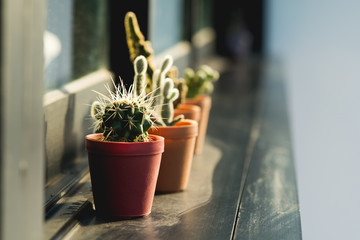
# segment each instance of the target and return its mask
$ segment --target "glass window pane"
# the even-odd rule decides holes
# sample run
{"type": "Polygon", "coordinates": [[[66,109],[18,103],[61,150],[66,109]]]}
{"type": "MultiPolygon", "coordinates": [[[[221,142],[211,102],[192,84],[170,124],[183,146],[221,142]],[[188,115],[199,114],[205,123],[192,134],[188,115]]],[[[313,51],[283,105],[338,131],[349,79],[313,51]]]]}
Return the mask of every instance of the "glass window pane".
{"type": "Polygon", "coordinates": [[[72,35],[73,9],[72,0],[64,0],[60,1],[56,0],[47,0],[47,20],[46,31],[44,35],[45,59],[45,89],[51,89],[58,88],[71,79],[72,69],[72,43],[73,39],[72,35]]]}
{"type": "Polygon", "coordinates": [[[173,1],[165,0],[153,0],[152,11],[150,16],[152,20],[150,35],[150,40],[155,53],[158,54],[177,43],[183,40],[183,7],[184,1],[180,0],[171,0],[173,1]]]}
{"type": "Polygon", "coordinates": [[[89,0],[47,0],[47,28],[44,35],[45,45],[45,86],[47,90],[55,89],[60,87],[70,81],[97,70],[100,68],[107,67],[108,63],[107,38],[108,33],[107,22],[107,1],[89,0]]]}
{"type": "Polygon", "coordinates": [[[74,9],[74,40],[73,79],[76,79],[91,72],[95,71],[101,68],[107,68],[108,64],[108,33],[109,31],[107,21],[108,23],[107,4],[106,6],[107,1],[91,0],[75,0],[74,9]]]}
{"type": "Polygon", "coordinates": [[[89,120],[89,104],[96,98],[91,94],[87,94],[83,89],[90,91],[97,87],[96,81],[107,82],[111,72],[105,71],[97,71],[104,68],[108,70],[108,20],[107,7],[108,1],[90,0],[47,0],[47,13],[45,37],[45,66],[44,73],[46,92],[44,98],[45,142],[45,164],[46,180],[45,199],[47,207],[57,200],[58,194],[66,187],[71,185],[87,168],[86,158],[83,158],[85,152],[84,143],[84,134],[91,132],[91,124],[89,120]],[[82,78],[73,85],[70,81],[82,78]],[[61,91],[50,91],[61,88],[61,91]]]}
{"type": "Polygon", "coordinates": [[[200,30],[207,27],[211,27],[212,25],[212,12],[213,0],[197,0],[195,2],[196,7],[195,5],[194,21],[195,19],[194,25],[195,33],[200,30]]]}

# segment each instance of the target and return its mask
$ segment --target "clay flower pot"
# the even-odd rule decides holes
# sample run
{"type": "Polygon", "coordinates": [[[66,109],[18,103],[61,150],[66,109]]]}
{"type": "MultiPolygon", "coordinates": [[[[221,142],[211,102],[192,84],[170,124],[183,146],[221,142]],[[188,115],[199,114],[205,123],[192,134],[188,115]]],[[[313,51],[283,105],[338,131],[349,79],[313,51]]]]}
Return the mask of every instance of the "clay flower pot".
{"type": "Polygon", "coordinates": [[[160,167],[162,153],[164,149],[164,138],[159,136],[150,135],[152,140],[149,142],[116,142],[100,141],[101,134],[91,134],[86,136],[86,146],[88,153],[88,159],[96,214],[103,217],[112,217],[129,218],[149,215],[151,211],[159,169],[160,167]]]}
{"type": "Polygon", "coordinates": [[[195,142],[198,131],[198,125],[195,120],[185,119],[180,121],[173,126],[159,127],[154,127],[150,128],[149,133],[161,136],[165,138],[165,147],[161,163],[156,189],[157,192],[178,192],[186,189],[190,173],[194,152],[195,142]]]}
{"type": "Polygon", "coordinates": [[[178,116],[179,115],[184,115],[185,120],[186,119],[189,119],[197,121],[199,125],[201,110],[201,109],[199,106],[190,104],[178,104],[176,108],[174,110],[174,117],[178,116]]]}
{"type": "Polygon", "coordinates": [[[207,128],[209,117],[211,106],[211,97],[207,95],[202,94],[192,99],[187,99],[185,100],[185,104],[190,104],[199,106],[201,109],[200,119],[199,124],[199,130],[197,140],[195,146],[195,154],[199,154],[202,153],[204,143],[206,135],[207,128]]]}

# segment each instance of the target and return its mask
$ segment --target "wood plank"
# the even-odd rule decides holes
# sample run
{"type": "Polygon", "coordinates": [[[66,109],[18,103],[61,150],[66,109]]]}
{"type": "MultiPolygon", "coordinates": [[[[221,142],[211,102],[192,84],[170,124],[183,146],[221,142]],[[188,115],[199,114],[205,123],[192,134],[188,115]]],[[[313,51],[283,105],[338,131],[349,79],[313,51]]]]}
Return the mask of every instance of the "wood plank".
{"type": "Polygon", "coordinates": [[[271,66],[266,69],[265,75],[266,77],[262,83],[260,93],[261,99],[256,120],[256,137],[243,196],[242,195],[238,220],[235,233],[235,239],[288,239],[302,239],[299,208],[294,163],[292,149],[289,123],[287,113],[286,98],[284,84],[277,69],[271,66]]]}

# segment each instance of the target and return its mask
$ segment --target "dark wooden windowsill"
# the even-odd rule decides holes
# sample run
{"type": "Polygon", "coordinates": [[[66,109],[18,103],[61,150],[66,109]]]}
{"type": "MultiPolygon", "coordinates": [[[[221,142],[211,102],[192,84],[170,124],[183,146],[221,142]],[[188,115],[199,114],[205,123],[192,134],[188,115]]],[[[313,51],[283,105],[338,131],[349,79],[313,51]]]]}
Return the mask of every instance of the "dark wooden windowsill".
{"type": "Polygon", "coordinates": [[[63,197],[46,215],[45,230],[46,239],[59,239],[65,236],[69,239],[199,239],[301,239],[300,215],[288,117],[284,84],[282,77],[277,67],[271,64],[255,61],[234,64],[223,72],[216,85],[204,149],[202,154],[194,156],[188,188],[183,192],[168,194],[157,194],[154,199],[152,212],[148,217],[119,221],[109,221],[96,217],[92,202],[91,185],[88,174],[63,197]]]}

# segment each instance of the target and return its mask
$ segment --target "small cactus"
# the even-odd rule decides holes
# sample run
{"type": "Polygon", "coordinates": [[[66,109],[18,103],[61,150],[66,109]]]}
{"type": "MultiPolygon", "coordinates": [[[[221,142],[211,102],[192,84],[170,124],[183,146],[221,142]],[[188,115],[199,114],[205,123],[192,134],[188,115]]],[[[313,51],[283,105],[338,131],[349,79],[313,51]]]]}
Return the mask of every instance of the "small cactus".
{"type": "Polygon", "coordinates": [[[218,72],[207,65],[203,65],[199,67],[199,68],[195,73],[194,70],[190,68],[186,68],[184,71],[184,76],[186,84],[188,88],[187,94],[187,98],[193,98],[200,94],[211,94],[213,91],[213,82],[217,81],[219,77],[219,73],[218,72]]]}
{"type": "Polygon", "coordinates": [[[168,72],[172,65],[173,61],[172,56],[166,56],[161,65],[160,69],[155,70],[152,81],[153,89],[152,94],[153,102],[154,106],[162,106],[156,113],[156,124],[164,126],[171,126],[185,117],[183,115],[177,116],[174,120],[173,116],[174,112],[174,106],[173,102],[179,97],[179,90],[174,87],[174,83],[172,79],[166,77],[167,72],[168,72]]]}
{"type": "Polygon", "coordinates": [[[134,72],[135,72],[133,85],[134,89],[134,93],[137,97],[138,96],[145,94],[146,82],[146,71],[148,67],[148,65],[147,61],[145,57],[141,55],[142,56],[138,56],[134,61],[134,72]]]}
{"type": "Polygon", "coordinates": [[[175,109],[180,103],[185,103],[186,96],[187,94],[188,88],[184,79],[178,77],[178,69],[176,66],[172,66],[166,75],[166,77],[168,77],[172,79],[174,83],[175,89],[176,87],[179,91],[179,96],[173,103],[175,109]]]}
{"type": "Polygon", "coordinates": [[[94,120],[95,118],[95,131],[103,133],[103,140],[107,141],[130,142],[140,142],[149,141],[148,136],[148,131],[153,124],[154,124],[151,118],[153,114],[152,104],[152,100],[149,96],[145,94],[143,77],[147,67],[146,60],[143,56],[141,56],[135,60],[134,65],[135,74],[133,83],[128,92],[122,82],[116,87],[114,83],[115,92],[112,92],[108,86],[107,89],[110,95],[109,97],[99,93],[99,101],[94,102],[91,107],[91,115],[94,120]]]}

